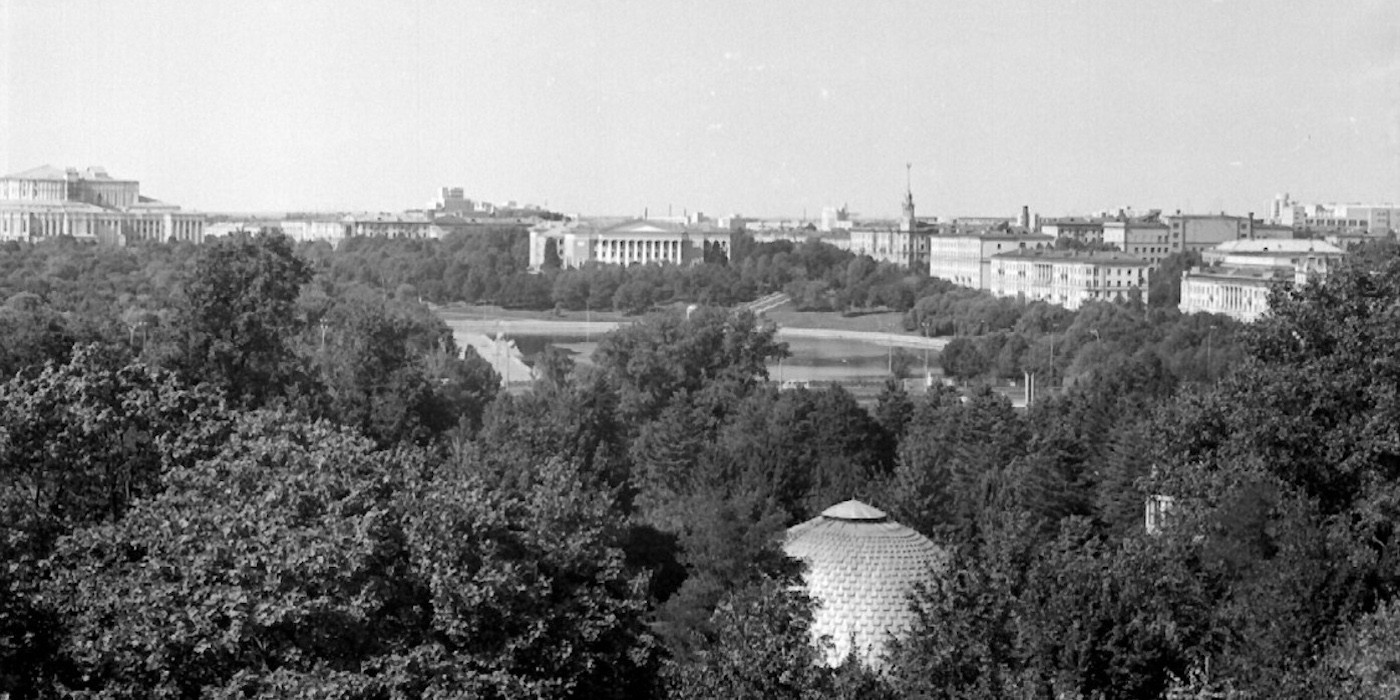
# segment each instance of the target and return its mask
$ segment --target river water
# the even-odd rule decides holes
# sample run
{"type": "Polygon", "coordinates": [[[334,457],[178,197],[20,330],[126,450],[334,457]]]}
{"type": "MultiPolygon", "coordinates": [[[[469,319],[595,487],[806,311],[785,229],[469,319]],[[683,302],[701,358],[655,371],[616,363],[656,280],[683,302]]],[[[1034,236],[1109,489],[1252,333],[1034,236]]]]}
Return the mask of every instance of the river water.
{"type": "MultiPolygon", "coordinates": [[[[768,368],[770,379],[789,385],[838,383],[853,389],[864,386],[878,386],[889,375],[892,366],[903,366],[906,377],[925,379],[925,362],[929,372],[936,381],[942,374],[937,367],[937,351],[931,348],[897,347],[867,339],[810,337],[804,328],[781,333],[780,340],[788,345],[790,356],[780,361],[769,362],[768,368]]],[[[481,345],[480,336],[508,339],[515,349],[511,373],[511,384],[526,381],[520,366],[533,366],[545,348],[552,346],[564,351],[580,364],[590,364],[600,337],[614,326],[607,324],[553,324],[547,321],[530,322],[469,320],[444,317],[461,347],[469,337],[481,345]]],[[[506,350],[482,353],[493,364],[504,362],[506,350]]],[[[904,343],[926,340],[905,338],[876,338],[904,343]]]]}

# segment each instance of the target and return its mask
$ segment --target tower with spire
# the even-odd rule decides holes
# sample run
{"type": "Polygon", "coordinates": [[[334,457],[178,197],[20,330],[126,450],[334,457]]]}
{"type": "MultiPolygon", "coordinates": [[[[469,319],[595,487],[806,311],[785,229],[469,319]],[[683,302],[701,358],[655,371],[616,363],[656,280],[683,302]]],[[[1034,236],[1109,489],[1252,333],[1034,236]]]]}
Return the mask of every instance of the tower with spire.
{"type": "Polygon", "coordinates": [[[901,230],[907,232],[911,232],[916,229],[915,218],[915,207],[912,195],[911,176],[912,163],[906,163],[906,194],[902,204],[901,230]]]}

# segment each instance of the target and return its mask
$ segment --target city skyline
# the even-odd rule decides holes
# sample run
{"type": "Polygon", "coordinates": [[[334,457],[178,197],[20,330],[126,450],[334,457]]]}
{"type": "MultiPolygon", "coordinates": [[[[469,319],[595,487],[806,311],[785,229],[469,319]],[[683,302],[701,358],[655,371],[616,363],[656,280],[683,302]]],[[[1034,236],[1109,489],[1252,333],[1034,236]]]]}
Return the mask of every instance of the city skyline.
{"type": "Polygon", "coordinates": [[[705,211],[706,215],[819,216],[821,207],[847,205],[862,216],[895,217],[905,188],[905,162],[913,162],[912,187],[920,215],[1013,214],[1023,205],[1052,216],[1123,206],[1262,214],[1267,201],[1281,191],[1311,201],[1400,200],[1400,4],[1381,2],[1291,4],[1286,13],[1265,2],[1192,2],[1124,7],[1109,2],[1019,3],[737,4],[413,4],[33,2],[0,3],[0,170],[9,173],[41,165],[104,166],[116,176],[141,180],[143,192],[199,210],[398,210],[425,204],[442,185],[462,186],[473,199],[533,202],[565,213],[632,215],[705,211]]]}

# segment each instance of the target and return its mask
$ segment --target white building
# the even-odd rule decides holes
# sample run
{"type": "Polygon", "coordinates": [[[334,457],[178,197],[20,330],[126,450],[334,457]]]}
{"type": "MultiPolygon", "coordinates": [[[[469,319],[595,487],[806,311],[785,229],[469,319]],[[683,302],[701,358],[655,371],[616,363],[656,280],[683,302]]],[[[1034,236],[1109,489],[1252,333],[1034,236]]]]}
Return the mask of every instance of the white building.
{"type": "Polygon", "coordinates": [[[293,240],[299,242],[322,241],[337,244],[345,237],[346,226],[340,218],[332,216],[308,216],[284,219],[277,224],[285,234],[293,240]]]}
{"type": "Polygon", "coordinates": [[[369,237],[392,238],[423,239],[434,237],[433,218],[426,213],[409,211],[397,213],[361,213],[348,215],[342,218],[341,222],[345,237],[369,237]]]}
{"type": "Polygon", "coordinates": [[[1224,244],[1201,255],[1206,264],[1182,273],[1180,309],[1183,313],[1205,312],[1223,314],[1245,322],[1253,322],[1269,310],[1269,294],[1274,287],[1303,284],[1310,279],[1322,279],[1346,255],[1341,249],[1324,241],[1312,240],[1242,240],[1224,244]]]}
{"type": "Polygon", "coordinates": [[[1043,249],[1008,252],[993,256],[989,289],[995,296],[1044,301],[1074,310],[1090,301],[1122,301],[1145,297],[1153,265],[1142,258],[1128,253],[1112,252],[1088,252],[1043,249]]]}
{"type": "Polygon", "coordinates": [[[1310,230],[1328,232],[1344,232],[1353,231],[1383,233],[1400,230],[1400,204],[1386,203],[1382,204],[1342,203],[1337,202],[1305,204],[1293,200],[1285,193],[1277,196],[1270,204],[1269,219],[1273,223],[1299,230],[1310,230]]]}
{"type": "Polygon", "coordinates": [[[962,232],[956,231],[934,235],[928,238],[930,275],[975,289],[990,289],[991,263],[993,256],[1009,252],[1047,247],[1053,243],[1053,237],[1041,234],[1023,233],[1006,230],[991,230],[962,232]]]}
{"type": "Polygon", "coordinates": [[[1104,239],[1104,219],[1091,217],[1061,217],[1057,218],[1043,218],[1036,220],[1037,232],[1059,239],[1068,239],[1083,243],[1102,243],[1104,239]]]}
{"type": "Polygon", "coordinates": [[[607,219],[544,223],[529,229],[530,245],[530,268],[540,269],[548,256],[548,251],[552,246],[564,268],[578,267],[589,262],[623,265],[659,263],[688,264],[702,261],[708,256],[719,254],[727,257],[730,251],[731,235],[729,230],[706,225],[692,226],[642,219],[619,221],[607,219]]]}
{"type": "Polygon", "coordinates": [[[83,169],[42,166],[0,178],[0,240],[18,240],[31,241],[54,236],[70,236],[78,239],[118,244],[139,241],[202,241],[205,214],[181,211],[180,207],[140,195],[138,181],[115,179],[99,166],[83,169]]]}

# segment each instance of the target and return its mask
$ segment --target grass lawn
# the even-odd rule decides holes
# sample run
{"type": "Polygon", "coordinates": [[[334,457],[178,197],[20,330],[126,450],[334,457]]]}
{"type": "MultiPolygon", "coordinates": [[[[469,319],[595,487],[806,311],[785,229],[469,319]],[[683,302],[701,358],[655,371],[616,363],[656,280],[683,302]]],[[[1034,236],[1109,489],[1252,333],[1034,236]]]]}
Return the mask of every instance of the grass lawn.
{"type": "Polygon", "coordinates": [[[850,316],[846,316],[838,312],[800,312],[792,309],[791,305],[787,305],[765,313],[766,317],[781,326],[799,328],[810,328],[889,333],[906,333],[902,322],[904,314],[898,312],[876,312],[850,316]]]}
{"type": "Polygon", "coordinates": [[[492,320],[507,319],[565,321],[634,321],[640,317],[628,317],[621,313],[610,310],[604,311],[570,311],[507,309],[498,306],[482,305],[470,305],[458,303],[433,307],[434,311],[444,318],[492,320]]]}

